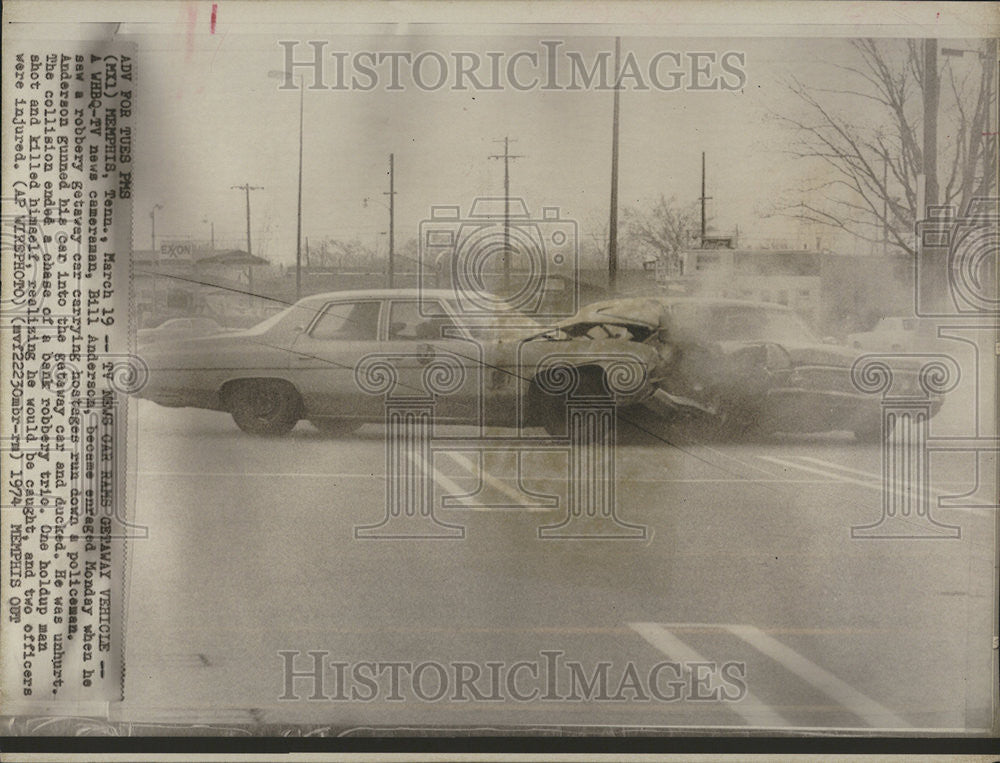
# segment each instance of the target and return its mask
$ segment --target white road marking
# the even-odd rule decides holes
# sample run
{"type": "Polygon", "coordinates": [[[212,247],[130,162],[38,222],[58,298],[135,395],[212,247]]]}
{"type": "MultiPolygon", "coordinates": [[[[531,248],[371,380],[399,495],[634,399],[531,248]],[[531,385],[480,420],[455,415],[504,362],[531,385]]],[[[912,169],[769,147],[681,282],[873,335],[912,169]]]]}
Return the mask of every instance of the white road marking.
{"type": "Polygon", "coordinates": [[[849,685],[831,673],[755,627],[744,625],[727,625],[729,631],[784,667],[874,727],[883,728],[910,728],[910,724],[887,708],[849,685]]]}
{"type": "MultiPolygon", "coordinates": [[[[795,456],[802,461],[807,461],[847,472],[869,477],[872,482],[863,482],[832,471],[814,468],[794,462],[767,456],[760,456],[760,458],[791,467],[826,476],[832,481],[841,481],[859,485],[883,492],[882,475],[861,470],[824,460],[806,456],[795,456]]],[[[940,499],[952,497],[939,489],[932,486],[930,490],[930,498],[937,503],[935,507],[943,510],[962,511],[974,514],[985,515],[993,513],[996,509],[980,507],[941,505],[940,499]]],[[[939,481],[938,485],[968,486],[970,483],[966,481],[939,481]]]]}
{"type": "Polygon", "coordinates": [[[411,451],[407,451],[406,455],[417,468],[421,470],[426,474],[431,474],[436,482],[445,490],[446,494],[452,494],[456,493],[461,494],[466,491],[425,461],[420,455],[411,451]]]}
{"type": "Polygon", "coordinates": [[[867,477],[874,480],[881,480],[881,474],[857,469],[845,465],[808,456],[797,456],[801,460],[806,461],[830,468],[839,470],[867,477]]]}
{"type": "MultiPolygon", "coordinates": [[[[710,662],[694,649],[682,641],[664,626],[654,623],[629,623],[629,626],[650,644],[672,660],[680,663],[710,662]]],[[[725,706],[741,716],[751,725],[757,727],[787,727],[792,725],[777,712],[761,702],[749,690],[741,701],[725,703],[725,706]]]]}
{"type": "Polygon", "coordinates": [[[791,461],[770,456],[759,456],[761,459],[790,468],[798,469],[817,474],[830,478],[831,477],[840,482],[845,482],[881,492],[883,491],[883,486],[881,482],[863,481],[834,473],[829,471],[807,466],[791,461]]]}
{"type": "MultiPolygon", "coordinates": [[[[481,478],[483,482],[493,487],[501,492],[515,503],[522,501],[525,497],[505,483],[478,467],[471,461],[465,457],[450,451],[443,451],[447,456],[456,463],[464,468],[474,477],[481,478]]],[[[515,505],[503,507],[489,506],[463,507],[449,507],[449,510],[462,510],[486,512],[496,511],[543,512],[558,511],[559,507],[553,508],[515,505]]],[[[463,495],[469,493],[456,487],[450,494],[455,495],[463,495]]]]}

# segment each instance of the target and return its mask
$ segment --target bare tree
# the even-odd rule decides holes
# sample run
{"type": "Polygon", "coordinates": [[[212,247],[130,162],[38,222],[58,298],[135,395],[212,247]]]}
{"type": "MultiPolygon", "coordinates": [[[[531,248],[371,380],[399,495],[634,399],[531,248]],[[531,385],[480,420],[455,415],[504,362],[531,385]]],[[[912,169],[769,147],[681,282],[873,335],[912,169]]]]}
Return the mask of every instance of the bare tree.
{"type": "Polygon", "coordinates": [[[699,225],[695,205],[681,206],[674,197],[666,198],[662,193],[649,209],[630,207],[623,211],[626,235],[629,239],[629,255],[643,259],[653,257],[669,270],[677,268],[680,260],[680,251],[692,245],[692,233],[699,225]]]}
{"type": "Polygon", "coordinates": [[[314,249],[310,253],[310,258],[315,267],[326,268],[363,267],[372,265],[375,257],[374,249],[357,239],[349,240],[343,240],[332,237],[325,237],[316,244],[314,249]]]}
{"type": "Polygon", "coordinates": [[[851,42],[859,59],[855,65],[836,65],[842,87],[814,87],[793,77],[787,86],[802,108],[799,114],[774,115],[794,133],[790,153],[804,159],[818,159],[826,165],[823,181],[801,191],[799,199],[779,203],[774,212],[819,225],[828,226],[865,241],[913,254],[915,243],[912,229],[917,218],[918,178],[927,169],[922,146],[924,95],[935,88],[939,91],[941,123],[938,128],[937,177],[931,179],[940,187],[938,203],[955,205],[962,214],[971,199],[991,194],[995,190],[996,126],[989,126],[989,115],[995,104],[996,41],[987,42],[979,52],[980,64],[953,65],[948,57],[933,71],[926,71],[923,41],[878,41],[866,39],[851,42]]]}

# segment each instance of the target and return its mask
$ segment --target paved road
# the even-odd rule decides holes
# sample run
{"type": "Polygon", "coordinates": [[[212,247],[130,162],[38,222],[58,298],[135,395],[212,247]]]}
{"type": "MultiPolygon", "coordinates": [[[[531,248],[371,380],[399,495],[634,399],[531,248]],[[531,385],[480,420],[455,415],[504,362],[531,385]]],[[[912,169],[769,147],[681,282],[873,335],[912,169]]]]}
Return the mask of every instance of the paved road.
{"type": "MultiPolygon", "coordinates": [[[[644,540],[541,539],[537,528],[566,520],[568,459],[564,452],[532,452],[521,458],[521,485],[514,453],[441,450],[413,469],[430,475],[436,519],[465,529],[457,540],[358,540],[354,528],[384,519],[386,442],[377,426],[337,440],[324,436],[303,421],[286,440],[259,440],[240,433],[225,414],[163,409],[142,400],[138,405],[137,522],[149,527],[149,539],[133,544],[124,719],[222,724],[308,723],[335,730],[375,727],[612,725],[632,727],[974,729],[988,725],[991,698],[989,649],[994,615],[993,567],[995,519],[990,509],[933,509],[936,522],[961,527],[959,539],[852,539],[851,527],[875,524],[883,512],[880,446],[858,444],[846,433],[711,446],[674,437],[671,445],[625,434],[617,452],[616,515],[621,524],[646,527],[644,540]],[[347,684],[371,701],[340,699],[336,668],[326,666],[321,687],[313,677],[294,678],[287,700],[284,650],[292,653],[294,671],[310,673],[314,650],[354,671],[359,663],[384,663],[436,661],[445,667],[446,696],[434,702],[441,673],[424,668],[417,691],[401,678],[402,701],[391,699],[387,681],[372,692],[356,682],[347,684]],[[441,508],[442,497],[476,492],[475,506],[441,508]],[[477,677],[473,688],[456,686],[456,669],[477,677]],[[529,508],[508,508],[527,493],[535,496],[529,508]],[[607,687],[578,683],[604,674],[607,687]],[[507,684],[517,661],[528,662],[507,684]]],[[[966,461],[931,463],[935,495],[968,493],[975,485],[975,469],[966,461]]],[[[462,436],[472,431],[454,427],[439,434],[462,436]]],[[[911,517],[921,535],[927,520],[911,517]]],[[[980,482],[994,472],[980,468],[980,482]]]]}

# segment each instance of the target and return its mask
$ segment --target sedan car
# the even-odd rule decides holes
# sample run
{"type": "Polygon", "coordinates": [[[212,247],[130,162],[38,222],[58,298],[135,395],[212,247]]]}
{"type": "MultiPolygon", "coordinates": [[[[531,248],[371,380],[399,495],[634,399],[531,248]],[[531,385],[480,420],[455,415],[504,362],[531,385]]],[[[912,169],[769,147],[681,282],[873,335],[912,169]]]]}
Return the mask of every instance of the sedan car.
{"type": "Polygon", "coordinates": [[[653,393],[649,370],[660,361],[656,347],[638,345],[624,337],[569,347],[554,341],[533,319],[509,309],[478,317],[464,317],[452,290],[382,289],[325,293],[307,297],[251,329],[230,334],[155,344],[140,353],[149,369],[148,382],[135,394],[165,406],[203,408],[230,412],[240,429],[255,435],[285,435],[303,418],[329,433],[349,432],[365,423],[385,421],[386,395],[375,393],[373,381],[392,380],[385,394],[394,397],[428,397],[428,373],[456,379],[455,388],[434,397],[434,421],[504,426],[542,426],[555,435],[565,431],[567,394],[607,394],[619,405],[635,404],[653,393]],[[614,388],[607,374],[620,375],[622,362],[631,363],[634,385],[614,388]],[[573,389],[559,384],[568,374],[577,380],[573,389]]]}
{"type": "Polygon", "coordinates": [[[155,328],[147,328],[139,329],[137,333],[137,343],[139,347],[155,343],[221,333],[231,330],[224,328],[212,318],[196,316],[174,318],[167,320],[155,328]]]}
{"type": "MultiPolygon", "coordinates": [[[[715,434],[733,437],[756,431],[813,432],[849,429],[861,440],[872,441],[883,436],[879,397],[864,393],[852,382],[851,369],[860,352],[817,339],[794,310],[775,304],[723,299],[657,297],[610,300],[589,305],[555,330],[567,340],[588,340],[598,337],[627,337],[629,341],[656,348],[661,359],[651,380],[659,388],[644,404],[666,418],[695,421],[715,434]]],[[[916,372],[903,366],[897,375],[897,393],[922,394],[916,372]]],[[[941,406],[940,398],[932,400],[932,416],[941,406]]]]}

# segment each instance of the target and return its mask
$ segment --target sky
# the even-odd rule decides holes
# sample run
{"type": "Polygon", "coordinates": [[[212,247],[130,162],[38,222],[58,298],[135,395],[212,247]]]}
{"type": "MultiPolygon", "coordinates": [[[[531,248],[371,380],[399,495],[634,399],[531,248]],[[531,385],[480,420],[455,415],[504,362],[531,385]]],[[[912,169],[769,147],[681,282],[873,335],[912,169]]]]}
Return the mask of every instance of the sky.
{"type": "MultiPolygon", "coordinates": [[[[604,229],[609,209],[613,94],[599,89],[519,91],[507,84],[500,90],[422,90],[407,80],[401,90],[390,90],[385,65],[374,90],[307,90],[304,96],[303,237],[354,239],[386,249],[388,154],[395,154],[396,247],[414,236],[434,205],[459,205],[464,215],[476,197],[503,195],[503,162],[488,158],[502,152],[504,135],[511,138],[511,196],[521,196],[537,217],[543,206],[559,208],[561,218],[576,220],[582,241],[604,229]]],[[[156,203],[157,244],[174,237],[208,239],[211,222],[219,246],[245,246],[245,196],[230,186],[246,183],[264,187],[251,195],[253,250],[277,263],[294,263],[298,168],[299,91],[282,91],[268,72],[285,68],[285,53],[278,40],[298,40],[296,59],[311,58],[310,40],[326,40],[324,79],[335,80],[334,52],[437,52],[450,61],[455,52],[503,54],[505,62],[519,50],[545,55],[541,40],[558,40],[561,67],[567,51],[575,51],[590,66],[601,51],[613,51],[612,38],[591,36],[421,36],[418,29],[398,28],[382,36],[337,35],[322,27],[290,28],[267,35],[233,26],[208,34],[207,19],[186,19],[188,34],[168,34],[136,27],[121,35],[140,44],[134,236],[137,250],[150,247],[150,211],[156,203]]],[[[648,206],[660,194],[690,205],[700,196],[701,152],[706,152],[708,209],[713,228],[724,233],[739,228],[744,237],[813,241],[818,232],[788,218],[765,215],[777,200],[817,181],[821,166],[788,156],[789,135],[779,129],[771,115],[793,109],[785,84],[790,76],[827,87],[843,76],[832,64],[854,62],[849,40],[776,38],[670,38],[638,36],[622,38],[622,58],[632,54],[642,69],[661,52],[679,53],[685,69],[689,52],[738,53],[743,80],[725,75],[739,90],[673,91],[625,89],[620,96],[620,206],[648,206]]],[[[425,77],[434,80],[435,66],[427,65],[425,77]]],[[[663,71],[673,67],[673,58],[662,60],[663,71]]],[[[725,74],[716,63],[709,76],[725,74]]]]}

